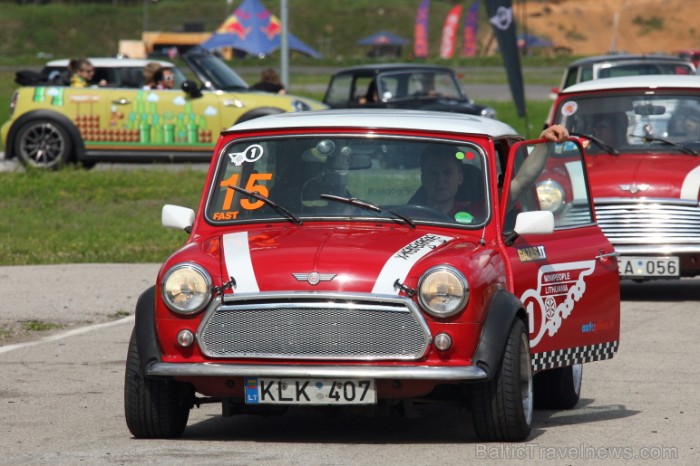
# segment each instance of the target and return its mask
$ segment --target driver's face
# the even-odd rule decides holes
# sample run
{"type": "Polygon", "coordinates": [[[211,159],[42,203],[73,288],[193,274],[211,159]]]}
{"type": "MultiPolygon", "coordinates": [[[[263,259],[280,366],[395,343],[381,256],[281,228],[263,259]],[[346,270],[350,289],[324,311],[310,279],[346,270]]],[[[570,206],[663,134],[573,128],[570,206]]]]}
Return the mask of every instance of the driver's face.
{"type": "Polygon", "coordinates": [[[421,181],[425,189],[428,200],[435,203],[443,203],[453,201],[457,194],[458,189],[463,181],[462,171],[458,163],[446,157],[436,157],[427,160],[422,168],[421,175],[421,181]]]}

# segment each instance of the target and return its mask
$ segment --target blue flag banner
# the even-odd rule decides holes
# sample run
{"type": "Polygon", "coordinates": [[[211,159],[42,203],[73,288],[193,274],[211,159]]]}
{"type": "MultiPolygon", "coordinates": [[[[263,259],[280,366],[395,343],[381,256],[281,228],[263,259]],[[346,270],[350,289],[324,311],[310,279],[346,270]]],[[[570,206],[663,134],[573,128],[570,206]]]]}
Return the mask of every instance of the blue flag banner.
{"type": "Polygon", "coordinates": [[[430,0],[423,0],[419,6],[414,27],[414,57],[420,58],[424,58],[428,56],[428,19],[430,0]]]}
{"type": "Polygon", "coordinates": [[[516,27],[513,13],[511,0],[487,0],[486,5],[490,23],[498,43],[499,49],[502,55],[513,100],[516,106],[518,116],[523,117],[526,115],[526,109],[522,71],[516,37],[516,27]]]}
{"type": "Polygon", "coordinates": [[[463,56],[468,57],[472,57],[476,55],[477,51],[478,14],[480,0],[476,0],[469,9],[465,17],[464,27],[463,56]]]}

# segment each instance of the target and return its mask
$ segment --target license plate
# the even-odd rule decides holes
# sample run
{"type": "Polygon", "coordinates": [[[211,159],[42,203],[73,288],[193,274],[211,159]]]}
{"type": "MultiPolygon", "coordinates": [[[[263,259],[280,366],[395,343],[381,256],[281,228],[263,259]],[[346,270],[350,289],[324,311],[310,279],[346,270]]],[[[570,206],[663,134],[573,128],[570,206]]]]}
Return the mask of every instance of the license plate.
{"type": "Polygon", "coordinates": [[[284,379],[262,378],[245,378],[245,404],[283,404],[306,405],[360,405],[376,403],[376,393],[374,380],[340,379],[284,379]]]}
{"type": "Polygon", "coordinates": [[[674,257],[662,256],[664,257],[618,257],[618,266],[620,275],[626,277],[678,277],[680,274],[679,257],[674,257]]]}

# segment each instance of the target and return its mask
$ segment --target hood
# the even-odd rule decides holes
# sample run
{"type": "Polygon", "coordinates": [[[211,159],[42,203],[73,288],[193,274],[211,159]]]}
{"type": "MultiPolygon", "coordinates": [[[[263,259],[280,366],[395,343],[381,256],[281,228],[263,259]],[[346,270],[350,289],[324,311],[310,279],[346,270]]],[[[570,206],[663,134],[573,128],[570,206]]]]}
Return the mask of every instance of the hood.
{"type": "Polygon", "coordinates": [[[586,160],[593,198],[600,198],[623,197],[628,198],[664,198],[690,200],[697,201],[700,188],[700,157],[681,154],[665,155],[647,154],[596,155],[587,157],[586,160]]]}
{"type": "Polygon", "coordinates": [[[305,291],[358,292],[388,294],[399,294],[393,285],[397,279],[402,283],[417,264],[437,255],[451,246],[470,242],[456,237],[405,228],[367,227],[361,228],[303,226],[303,228],[264,228],[225,234],[222,237],[224,277],[234,277],[237,293],[275,291],[305,291]]]}

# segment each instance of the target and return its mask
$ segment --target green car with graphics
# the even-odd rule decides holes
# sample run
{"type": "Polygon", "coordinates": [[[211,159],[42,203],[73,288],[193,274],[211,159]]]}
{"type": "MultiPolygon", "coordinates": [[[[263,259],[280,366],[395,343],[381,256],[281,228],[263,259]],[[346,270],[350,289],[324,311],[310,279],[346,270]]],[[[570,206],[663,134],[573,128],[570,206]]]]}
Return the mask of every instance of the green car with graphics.
{"type": "MultiPolygon", "coordinates": [[[[147,61],[127,59],[90,59],[98,74],[114,76],[107,87],[70,88],[49,79],[17,89],[11,100],[10,118],[0,130],[6,153],[5,159],[17,158],[22,164],[43,169],[56,169],[63,165],[75,163],[90,167],[99,162],[152,162],[156,161],[181,162],[209,161],[219,133],[234,124],[263,116],[286,112],[316,110],[326,108],[323,103],[303,97],[265,93],[250,90],[246,82],[216,56],[205,53],[193,53],[182,56],[199,82],[186,79],[184,74],[171,63],[161,62],[174,70],[177,86],[170,90],[143,89],[142,70],[147,61]]],[[[43,75],[48,76],[62,68],[63,62],[49,63],[43,75]]]]}

